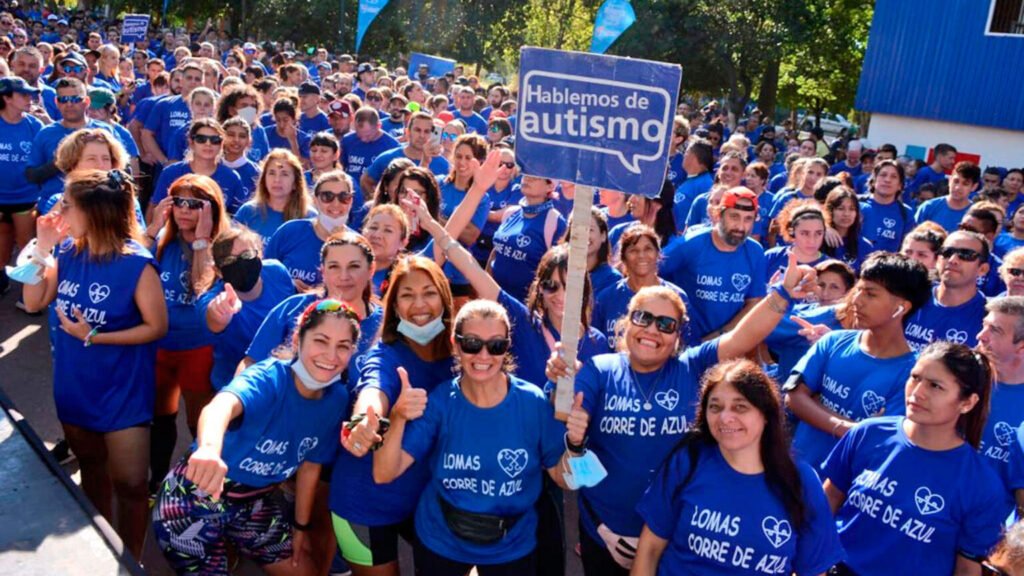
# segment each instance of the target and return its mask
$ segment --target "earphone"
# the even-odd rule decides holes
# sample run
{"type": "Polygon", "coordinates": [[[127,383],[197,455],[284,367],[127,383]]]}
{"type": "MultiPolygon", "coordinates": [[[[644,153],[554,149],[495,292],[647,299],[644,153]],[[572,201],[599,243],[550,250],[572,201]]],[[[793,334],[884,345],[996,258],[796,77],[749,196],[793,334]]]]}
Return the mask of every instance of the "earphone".
{"type": "Polygon", "coordinates": [[[896,318],[900,316],[904,311],[905,309],[903,305],[899,305],[895,311],[892,316],[892,318],[896,318]]]}

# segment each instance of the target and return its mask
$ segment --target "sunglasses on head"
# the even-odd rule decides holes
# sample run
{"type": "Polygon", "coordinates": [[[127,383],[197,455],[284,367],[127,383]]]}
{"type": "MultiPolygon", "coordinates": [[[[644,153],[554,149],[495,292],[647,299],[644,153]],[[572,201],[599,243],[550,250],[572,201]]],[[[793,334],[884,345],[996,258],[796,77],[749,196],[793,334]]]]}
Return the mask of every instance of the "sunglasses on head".
{"type": "Polygon", "coordinates": [[[252,249],[248,249],[237,255],[228,255],[218,266],[222,268],[229,266],[240,260],[251,260],[256,259],[259,255],[257,251],[252,249]]]}
{"type": "Polygon", "coordinates": [[[321,191],[316,194],[317,198],[324,203],[330,203],[336,200],[342,204],[346,204],[352,201],[353,196],[352,193],[343,191],[337,193],[326,191],[321,191]]]}
{"type": "Polygon", "coordinates": [[[490,355],[495,356],[499,356],[503,355],[510,349],[510,338],[494,338],[486,341],[476,337],[470,336],[456,335],[455,338],[463,352],[469,354],[478,354],[485,346],[490,355]]]}
{"type": "Polygon", "coordinates": [[[80,103],[84,101],[83,97],[79,95],[74,95],[72,96],[57,96],[56,101],[61,104],[76,104],[80,103]]]}
{"type": "Polygon", "coordinates": [[[216,135],[209,135],[197,134],[192,137],[193,142],[199,144],[211,144],[218,145],[222,144],[223,140],[222,136],[216,135]]]}
{"type": "Polygon", "coordinates": [[[553,294],[564,288],[564,284],[563,283],[553,279],[548,279],[542,281],[539,286],[542,291],[547,294],[553,294]]]}
{"type": "Polygon", "coordinates": [[[667,334],[675,334],[678,328],[678,321],[672,317],[666,316],[656,316],[650,312],[642,310],[635,310],[630,315],[630,321],[633,325],[644,329],[654,323],[657,330],[662,333],[667,334]]]}
{"type": "Polygon", "coordinates": [[[69,74],[73,73],[76,74],[82,73],[85,69],[85,67],[81,65],[63,65],[61,68],[64,73],[69,74]]]}
{"type": "Polygon", "coordinates": [[[177,208],[193,210],[201,210],[207,202],[201,199],[181,197],[179,196],[172,196],[172,205],[177,208]]]}
{"type": "Polygon", "coordinates": [[[959,257],[960,260],[967,262],[973,262],[979,260],[981,254],[977,251],[968,248],[944,247],[939,251],[939,255],[947,260],[955,256],[959,257]]]}

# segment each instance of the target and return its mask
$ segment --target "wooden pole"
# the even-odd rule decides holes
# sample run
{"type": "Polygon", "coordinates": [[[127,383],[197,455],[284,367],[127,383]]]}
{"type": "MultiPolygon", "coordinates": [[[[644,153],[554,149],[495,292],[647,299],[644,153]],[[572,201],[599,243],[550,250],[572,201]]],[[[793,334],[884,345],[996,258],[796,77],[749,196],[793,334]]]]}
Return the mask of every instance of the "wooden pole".
{"type": "MultiPolygon", "coordinates": [[[[587,257],[589,238],[589,230],[592,220],[590,212],[593,202],[594,188],[589,186],[576,185],[572,214],[572,226],[570,234],[568,271],[567,269],[565,304],[561,329],[561,340],[564,359],[569,366],[575,366],[582,322],[583,296],[585,277],[587,273],[587,257]]],[[[559,379],[556,386],[555,401],[556,418],[565,422],[572,407],[574,398],[574,377],[564,377],[559,379]]]]}

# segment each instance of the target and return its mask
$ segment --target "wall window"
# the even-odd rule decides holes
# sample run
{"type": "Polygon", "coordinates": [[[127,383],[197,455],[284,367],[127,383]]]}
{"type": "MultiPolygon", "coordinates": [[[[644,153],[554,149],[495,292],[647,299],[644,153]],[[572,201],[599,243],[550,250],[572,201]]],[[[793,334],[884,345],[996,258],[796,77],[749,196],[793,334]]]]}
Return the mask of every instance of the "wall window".
{"type": "Polygon", "coordinates": [[[991,0],[990,13],[986,33],[1000,35],[1015,35],[1024,36],[1024,0],[991,0]]]}

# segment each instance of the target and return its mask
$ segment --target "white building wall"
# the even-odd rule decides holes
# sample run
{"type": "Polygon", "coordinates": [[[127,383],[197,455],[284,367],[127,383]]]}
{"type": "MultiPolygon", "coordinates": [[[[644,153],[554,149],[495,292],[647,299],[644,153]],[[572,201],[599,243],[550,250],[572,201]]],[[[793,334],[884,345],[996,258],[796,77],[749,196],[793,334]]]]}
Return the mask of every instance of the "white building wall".
{"type": "Polygon", "coordinates": [[[908,145],[922,146],[928,149],[939,143],[947,143],[956,147],[960,152],[981,155],[981,166],[1024,167],[1024,131],[1003,130],[987,127],[876,113],[872,113],[869,131],[866,137],[874,149],[885,143],[893,143],[902,155],[908,145]]]}

